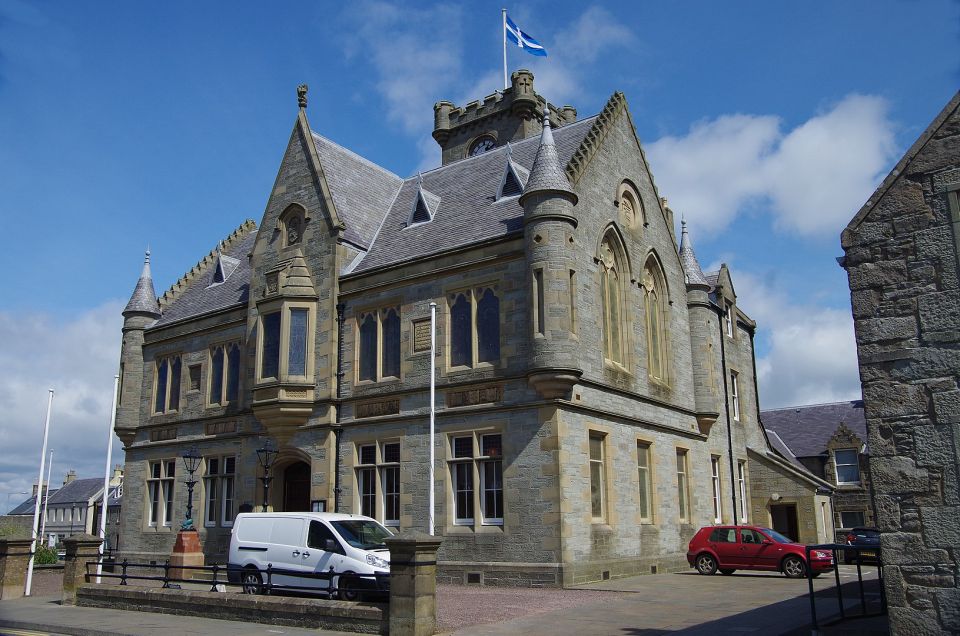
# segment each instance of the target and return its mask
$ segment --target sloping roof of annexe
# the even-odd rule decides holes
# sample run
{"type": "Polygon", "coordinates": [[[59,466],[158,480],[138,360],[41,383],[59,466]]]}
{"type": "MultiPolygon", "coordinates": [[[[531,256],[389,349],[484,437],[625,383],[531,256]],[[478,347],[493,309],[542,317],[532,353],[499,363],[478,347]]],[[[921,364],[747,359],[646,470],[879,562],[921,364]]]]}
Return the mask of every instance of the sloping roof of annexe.
{"type": "Polygon", "coordinates": [[[865,443],[867,442],[867,433],[862,400],[849,401],[761,411],[760,418],[763,425],[767,430],[776,433],[792,454],[797,457],[821,456],[827,452],[827,444],[836,432],[841,422],[865,443]]]}

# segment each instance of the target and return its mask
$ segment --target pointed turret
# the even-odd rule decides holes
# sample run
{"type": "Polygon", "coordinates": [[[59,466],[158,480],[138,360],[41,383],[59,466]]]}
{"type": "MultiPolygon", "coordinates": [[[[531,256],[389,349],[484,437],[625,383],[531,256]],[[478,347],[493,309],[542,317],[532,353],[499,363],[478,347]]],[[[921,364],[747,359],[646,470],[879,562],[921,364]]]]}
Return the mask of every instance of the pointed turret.
{"type": "Polygon", "coordinates": [[[159,318],[161,314],[159,305],[153,284],[150,266],[150,253],[149,248],[145,253],[145,258],[141,274],[131,297],[122,314],[126,318],[133,314],[147,314],[159,318]]]}
{"type": "Polygon", "coordinates": [[[578,199],[576,194],[571,187],[565,171],[561,165],[552,133],[550,122],[549,106],[545,105],[540,143],[528,180],[519,201],[522,206],[526,199],[534,194],[562,194],[575,205],[578,199]]]}
{"type": "Polygon", "coordinates": [[[143,346],[145,329],[161,317],[161,310],[154,288],[150,266],[150,253],[149,248],[145,253],[144,265],[133,293],[122,313],[124,319],[120,366],[120,390],[116,407],[115,431],[125,446],[129,446],[135,438],[141,403],[141,380],[144,371],[143,346]]]}
{"type": "Polygon", "coordinates": [[[709,291],[709,284],[703,273],[694,251],[687,229],[686,219],[682,217],[681,222],[682,233],[679,253],[685,274],[685,281],[688,287],[695,286],[705,287],[709,291]]]}
{"type": "Polygon", "coordinates": [[[519,202],[524,210],[524,238],[531,298],[535,300],[531,305],[530,361],[527,381],[545,399],[568,398],[582,373],[574,322],[576,311],[574,236],[578,223],[574,209],[578,199],[560,163],[550,126],[549,107],[545,107],[540,144],[531,170],[519,202]]]}
{"type": "Polygon", "coordinates": [[[685,219],[681,216],[681,240],[679,252],[685,276],[688,310],[690,318],[691,359],[694,382],[694,395],[697,422],[701,432],[707,435],[720,414],[719,390],[711,367],[715,352],[720,350],[720,344],[717,340],[716,317],[708,295],[711,287],[703,273],[695,254],[689,235],[685,219]]]}

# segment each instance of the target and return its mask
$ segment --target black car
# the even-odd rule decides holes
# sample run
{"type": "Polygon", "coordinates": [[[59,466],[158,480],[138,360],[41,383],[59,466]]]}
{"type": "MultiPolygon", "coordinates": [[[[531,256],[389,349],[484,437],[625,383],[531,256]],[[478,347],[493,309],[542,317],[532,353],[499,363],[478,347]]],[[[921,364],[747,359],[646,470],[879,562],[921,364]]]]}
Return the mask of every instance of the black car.
{"type": "Polygon", "coordinates": [[[876,528],[856,527],[847,532],[846,543],[852,546],[857,546],[861,550],[844,550],[844,563],[849,564],[857,562],[878,561],[880,557],[880,533],[876,528]]]}

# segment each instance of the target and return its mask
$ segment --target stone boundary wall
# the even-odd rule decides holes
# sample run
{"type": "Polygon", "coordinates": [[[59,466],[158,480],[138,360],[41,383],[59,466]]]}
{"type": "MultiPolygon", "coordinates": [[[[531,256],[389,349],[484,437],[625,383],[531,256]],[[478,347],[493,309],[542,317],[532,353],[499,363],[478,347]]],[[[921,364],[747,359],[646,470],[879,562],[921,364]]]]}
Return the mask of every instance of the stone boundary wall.
{"type": "Polygon", "coordinates": [[[388,604],[362,603],[323,599],[263,596],[254,596],[235,593],[203,592],[191,590],[150,589],[113,585],[83,585],[77,589],[77,606],[163,613],[306,628],[376,634],[387,634],[389,621],[388,604]]]}

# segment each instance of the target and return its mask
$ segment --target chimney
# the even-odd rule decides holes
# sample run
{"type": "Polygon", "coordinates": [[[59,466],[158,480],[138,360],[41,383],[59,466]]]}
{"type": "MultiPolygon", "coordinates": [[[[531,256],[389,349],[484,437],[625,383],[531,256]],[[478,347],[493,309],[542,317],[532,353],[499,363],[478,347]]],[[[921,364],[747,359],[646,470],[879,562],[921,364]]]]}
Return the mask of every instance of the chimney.
{"type": "Polygon", "coordinates": [[[70,483],[76,480],[76,474],[75,470],[71,469],[66,475],[63,484],[65,486],[70,483]]]}
{"type": "Polygon", "coordinates": [[[122,482],[123,476],[123,469],[122,465],[118,464],[114,467],[109,483],[110,486],[118,486],[122,482]]]}
{"type": "Polygon", "coordinates": [[[32,487],[32,497],[36,497],[37,496],[38,488],[38,484],[34,483],[32,487]]]}

